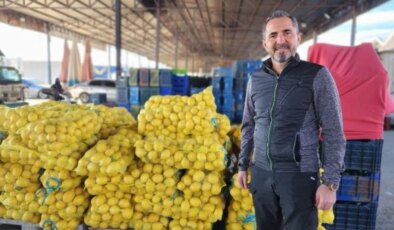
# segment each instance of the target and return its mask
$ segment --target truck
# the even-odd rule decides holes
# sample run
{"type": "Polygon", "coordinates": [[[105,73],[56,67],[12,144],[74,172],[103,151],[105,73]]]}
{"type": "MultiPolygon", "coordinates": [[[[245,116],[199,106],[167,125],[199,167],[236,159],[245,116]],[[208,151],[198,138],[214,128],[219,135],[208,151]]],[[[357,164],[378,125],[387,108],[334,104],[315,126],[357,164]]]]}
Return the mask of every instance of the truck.
{"type": "Polygon", "coordinates": [[[21,75],[18,71],[18,70],[13,67],[5,66],[0,66],[0,99],[3,103],[7,104],[7,102],[16,103],[14,102],[23,101],[24,97],[23,88],[21,75]]]}

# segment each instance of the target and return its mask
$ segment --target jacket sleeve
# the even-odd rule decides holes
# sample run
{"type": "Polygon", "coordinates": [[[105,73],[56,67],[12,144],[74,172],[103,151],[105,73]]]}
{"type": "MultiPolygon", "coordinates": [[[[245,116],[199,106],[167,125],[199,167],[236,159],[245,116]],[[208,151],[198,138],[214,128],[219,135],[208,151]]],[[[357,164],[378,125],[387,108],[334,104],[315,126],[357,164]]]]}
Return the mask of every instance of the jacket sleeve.
{"type": "Polygon", "coordinates": [[[255,112],[254,105],[251,96],[251,78],[250,78],[247,85],[245,102],[243,116],[241,130],[241,151],[239,157],[239,161],[238,165],[239,171],[247,171],[249,166],[250,156],[254,148],[254,140],[253,140],[255,124],[254,120],[255,112]]]}
{"type": "Polygon", "coordinates": [[[318,73],[315,79],[313,87],[314,87],[314,98],[316,114],[322,131],[322,160],[324,171],[323,178],[323,182],[327,184],[334,184],[339,185],[341,176],[340,174],[344,168],[344,158],[346,143],[343,130],[341,106],[338,91],[334,81],[330,73],[326,68],[322,68],[318,73]]]}

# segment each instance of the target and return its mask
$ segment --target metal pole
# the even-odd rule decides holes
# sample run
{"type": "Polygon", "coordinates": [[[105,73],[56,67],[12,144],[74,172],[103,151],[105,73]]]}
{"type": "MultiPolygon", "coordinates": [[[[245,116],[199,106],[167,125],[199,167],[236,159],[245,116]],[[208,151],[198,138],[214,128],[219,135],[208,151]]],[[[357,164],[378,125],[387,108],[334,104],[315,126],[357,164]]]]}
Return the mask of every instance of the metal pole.
{"type": "Polygon", "coordinates": [[[178,45],[179,33],[177,29],[176,33],[176,37],[175,40],[176,38],[175,45],[175,58],[174,56],[175,63],[174,65],[177,70],[178,66],[178,45]]]}
{"type": "Polygon", "coordinates": [[[316,31],[313,31],[313,44],[316,44],[318,40],[318,36],[316,31]]]}
{"type": "Polygon", "coordinates": [[[121,0],[116,0],[115,3],[115,7],[116,23],[115,27],[116,45],[116,76],[119,77],[121,76],[121,0]]]}
{"type": "Polygon", "coordinates": [[[159,60],[160,42],[160,8],[157,4],[156,7],[156,17],[157,21],[156,32],[156,42],[155,59],[155,63],[156,61],[155,68],[158,69],[159,67],[159,60]]]}
{"type": "Polygon", "coordinates": [[[111,45],[108,44],[107,46],[108,54],[108,65],[107,78],[110,79],[111,79],[111,45]]]}
{"type": "Polygon", "coordinates": [[[186,50],[185,64],[185,68],[187,71],[188,67],[188,59],[189,55],[188,54],[188,50],[186,50]]]}
{"type": "Polygon", "coordinates": [[[50,33],[50,27],[49,23],[46,23],[47,41],[47,55],[48,61],[47,65],[48,71],[48,82],[50,85],[52,81],[51,80],[52,73],[51,70],[51,49],[50,42],[51,44],[50,33]]]}
{"type": "Polygon", "coordinates": [[[351,38],[350,45],[353,46],[355,45],[355,41],[356,27],[356,6],[354,2],[353,1],[352,12],[352,19],[351,34],[351,38]]]}

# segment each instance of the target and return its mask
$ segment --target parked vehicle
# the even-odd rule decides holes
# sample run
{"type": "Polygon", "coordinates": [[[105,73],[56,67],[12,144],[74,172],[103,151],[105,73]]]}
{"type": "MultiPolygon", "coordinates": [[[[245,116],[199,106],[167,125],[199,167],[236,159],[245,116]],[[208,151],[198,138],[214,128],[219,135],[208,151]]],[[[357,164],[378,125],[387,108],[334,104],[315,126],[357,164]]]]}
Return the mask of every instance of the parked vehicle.
{"type": "Polygon", "coordinates": [[[49,98],[47,94],[43,93],[43,89],[48,88],[50,87],[47,85],[42,85],[38,83],[37,82],[36,80],[27,78],[23,78],[22,80],[22,84],[24,88],[25,99],[26,98],[30,98],[37,99],[35,98],[42,99],[47,99],[49,98]]]}
{"type": "Polygon", "coordinates": [[[105,93],[107,97],[107,101],[112,102],[116,102],[116,83],[114,80],[106,79],[94,79],[87,81],[74,86],[74,87],[69,88],[69,91],[73,98],[78,99],[82,102],[87,104],[90,100],[90,94],[95,93],[105,93]]]}
{"type": "Polygon", "coordinates": [[[4,102],[14,102],[23,100],[23,89],[21,81],[21,75],[18,71],[18,70],[12,67],[4,66],[0,66],[0,100],[4,102]]]}

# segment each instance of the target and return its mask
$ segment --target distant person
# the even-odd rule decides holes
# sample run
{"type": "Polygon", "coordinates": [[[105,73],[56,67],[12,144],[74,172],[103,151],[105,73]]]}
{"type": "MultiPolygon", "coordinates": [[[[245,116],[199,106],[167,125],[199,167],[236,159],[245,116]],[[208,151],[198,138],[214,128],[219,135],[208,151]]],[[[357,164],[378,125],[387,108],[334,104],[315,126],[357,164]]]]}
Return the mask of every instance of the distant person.
{"type": "Polygon", "coordinates": [[[317,209],[327,210],[333,207],[336,200],[336,194],[340,181],[340,174],[343,169],[343,161],[345,150],[345,142],[340,104],[337,89],[330,73],[325,67],[312,63],[301,61],[296,51],[301,39],[297,20],[286,12],[278,9],[265,22],[263,29],[263,46],[270,56],[263,64],[263,68],[252,75],[247,86],[245,106],[242,124],[241,145],[241,152],[239,158],[239,164],[238,183],[242,188],[247,189],[247,170],[251,166],[251,181],[249,188],[253,196],[257,229],[262,230],[316,230],[318,223],[317,209]],[[322,166],[325,171],[322,179],[324,184],[319,184],[319,131],[322,127],[322,166]],[[251,154],[253,159],[250,164],[251,154]]]}

